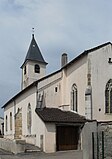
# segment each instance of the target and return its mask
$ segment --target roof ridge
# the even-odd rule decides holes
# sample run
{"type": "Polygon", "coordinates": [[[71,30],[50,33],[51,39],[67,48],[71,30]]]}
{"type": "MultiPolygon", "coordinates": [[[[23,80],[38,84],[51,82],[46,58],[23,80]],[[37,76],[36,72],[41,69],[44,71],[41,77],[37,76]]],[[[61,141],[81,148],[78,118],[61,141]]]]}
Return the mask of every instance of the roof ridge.
{"type": "Polygon", "coordinates": [[[91,52],[101,48],[107,45],[111,44],[112,46],[112,43],[111,42],[108,42],[104,43],[95,47],[85,50],[83,52],[78,55],[68,63],[64,66],[61,68],[65,68],[73,63],[73,62],[78,60],[79,58],[84,56],[91,52]]]}
{"type": "Polygon", "coordinates": [[[112,46],[112,43],[111,42],[107,42],[99,45],[86,50],[83,52],[87,51],[85,52],[91,52],[95,50],[99,49],[107,45],[111,44],[112,46]]]}

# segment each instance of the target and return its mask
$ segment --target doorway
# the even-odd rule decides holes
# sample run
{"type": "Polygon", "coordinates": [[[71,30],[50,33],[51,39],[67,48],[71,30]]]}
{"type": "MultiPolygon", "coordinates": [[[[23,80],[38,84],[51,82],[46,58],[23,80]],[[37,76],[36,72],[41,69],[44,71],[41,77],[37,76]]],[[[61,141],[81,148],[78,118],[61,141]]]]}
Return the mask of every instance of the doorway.
{"type": "Polygon", "coordinates": [[[79,132],[79,127],[77,126],[57,126],[56,129],[56,143],[57,151],[70,150],[77,150],[78,148],[79,132]]]}

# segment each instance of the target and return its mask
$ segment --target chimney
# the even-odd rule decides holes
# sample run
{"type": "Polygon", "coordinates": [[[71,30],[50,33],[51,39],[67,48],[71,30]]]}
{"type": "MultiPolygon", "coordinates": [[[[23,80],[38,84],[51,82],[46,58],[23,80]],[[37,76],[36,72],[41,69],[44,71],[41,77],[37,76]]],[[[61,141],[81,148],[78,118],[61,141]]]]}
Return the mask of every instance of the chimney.
{"type": "Polygon", "coordinates": [[[68,58],[66,53],[63,53],[61,59],[61,67],[65,66],[68,62],[68,58]]]}

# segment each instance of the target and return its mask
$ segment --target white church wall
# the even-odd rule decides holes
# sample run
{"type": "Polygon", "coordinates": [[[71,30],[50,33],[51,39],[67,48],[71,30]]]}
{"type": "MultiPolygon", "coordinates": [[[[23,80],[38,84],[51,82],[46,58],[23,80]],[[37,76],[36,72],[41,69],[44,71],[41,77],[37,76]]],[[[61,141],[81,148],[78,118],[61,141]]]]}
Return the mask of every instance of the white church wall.
{"type": "Polygon", "coordinates": [[[15,130],[14,119],[14,101],[12,101],[4,110],[4,138],[6,138],[13,139],[14,137],[15,130]],[[12,113],[12,129],[11,131],[10,124],[10,113],[12,113]],[[6,115],[7,117],[7,131],[6,128],[6,115]]]}
{"type": "Polygon", "coordinates": [[[42,121],[38,115],[36,115],[35,118],[36,124],[35,122],[36,134],[36,144],[35,145],[39,147],[40,148],[42,148],[40,149],[45,151],[45,125],[43,121],[42,121]]]}
{"type": "Polygon", "coordinates": [[[40,93],[42,95],[44,93],[45,106],[50,107],[59,107],[61,104],[61,87],[62,73],[60,72],[58,73],[53,75],[44,80],[40,81],[38,84],[38,97],[40,93]]]}
{"type": "Polygon", "coordinates": [[[53,75],[44,80],[40,81],[38,85],[38,94],[42,94],[44,90],[45,104],[48,107],[57,107],[66,110],[70,110],[71,108],[71,88],[74,83],[77,85],[78,91],[78,113],[82,115],[85,115],[85,93],[87,85],[87,56],[85,56],[67,68],[65,68],[61,71],[56,74],[53,75]],[[54,90],[57,89],[57,92],[54,90]]]}
{"type": "MultiPolygon", "coordinates": [[[[63,104],[65,102],[66,105],[69,105],[69,109],[71,109],[71,89],[73,84],[76,84],[77,88],[77,99],[78,113],[82,115],[85,115],[85,92],[87,85],[87,56],[83,56],[85,57],[80,58],[80,60],[79,60],[73,64],[69,67],[68,68],[66,73],[66,77],[68,77],[64,80],[66,80],[66,88],[63,95],[64,96],[63,100],[63,104]]],[[[64,83],[63,86],[64,87],[65,87],[64,83]]]]}
{"type": "Polygon", "coordinates": [[[28,61],[26,64],[26,74],[24,74],[24,68],[22,71],[22,76],[23,80],[22,78],[23,84],[22,84],[24,89],[26,87],[35,81],[45,76],[46,72],[46,68],[45,63],[43,66],[43,64],[38,62],[39,67],[40,65],[40,73],[35,73],[34,67],[35,69],[35,64],[37,64],[36,62],[32,61],[28,61]]]}
{"type": "Polygon", "coordinates": [[[51,123],[46,123],[45,136],[45,152],[50,153],[57,151],[56,150],[56,128],[55,124],[51,123]],[[50,144],[49,142],[50,140],[50,144]]]}
{"type": "Polygon", "coordinates": [[[61,99],[61,107],[59,107],[63,110],[69,110],[70,108],[69,107],[69,103],[67,101],[68,96],[67,95],[67,91],[66,93],[67,89],[67,72],[66,74],[67,70],[66,68],[62,70],[62,74],[61,87],[61,97],[60,95],[61,99]]]}
{"type": "Polygon", "coordinates": [[[62,72],[60,71],[56,73],[54,73],[54,74],[49,76],[43,80],[42,80],[38,83],[38,87],[39,91],[41,89],[43,89],[49,86],[49,85],[54,83],[62,78],[62,72]]]}
{"type": "Polygon", "coordinates": [[[111,80],[112,78],[112,64],[110,63],[108,63],[110,57],[111,59],[112,57],[112,50],[111,45],[108,45],[104,47],[97,50],[93,52],[89,53],[89,56],[91,60],[91,69],[92,76],[91,74],[92,86],[92,96],[93,114],[93,119],[96,119],[100,121],[102,120],[102,121],[112,120],[112,118],[111,114],[105,114],[105,90],[106,84],[110,78],[111,80]]]}
{"type": "MultiPolygon", "coordinates": [[[[40,67],[40,73],[35,73],[34,68],[36,67],[34,67],[36,63],[32,61],[29,61],[28,70],[28,77],[32,78],[29,80],[31,80],[36,81],[34,80],[39,79],[45,76],[46,72],[45,65],[41,64],[43,63],[38,63],[38,64],[40,67]]],[[[30,81],[30,82],[31,82],[32,81],[30,81]]]]}
{"type": "Polygon", "coordinates": [[[36,123],[35,119],[36,113],[35,115],[36,101],[36,87],[33,87],[23,93],[15,99],[10,103],[8,104],[4,111],[4,118],[5,123],[4,130],[5,138],[9,138],[12,139],[14,138],[15,130],[15,114],[17,113],[18,109],[22,109],[22,139],[32,140],[32,142],[35,142],[35,137],[36,131],[35,127],[36,123]],[[32,120],[31,129],[31,133],[29,133],[27,126],[27,109],[30,102],[31,108],[31,122],[32,120]],[[13,117],[12,124],[12,130],[10,130],[10,112],[12,112],[12,119],[13,117]],[[7,126],[7,132],[6,129],[6,114],[7,116],[8,125],[7,123],[8,128],[7,126]]]}
{"type": "Polygon", "coordinates": [[[28,106],[30,103],[31,109],[32,118],[31,121],[32,119],[31,134],[33,135],[35,134],[34,121],[35,123],[34,119],[35,121],[33,114],[35,113],[36,103],[36,87],[33,87],[27,91],[18,98],[17,97],[16,104],[16,113],[19,107],[20,110],[22,107],[22,132],[23,136],[25,136],[30,135],[27,128],[27,112],[28,106]]]}

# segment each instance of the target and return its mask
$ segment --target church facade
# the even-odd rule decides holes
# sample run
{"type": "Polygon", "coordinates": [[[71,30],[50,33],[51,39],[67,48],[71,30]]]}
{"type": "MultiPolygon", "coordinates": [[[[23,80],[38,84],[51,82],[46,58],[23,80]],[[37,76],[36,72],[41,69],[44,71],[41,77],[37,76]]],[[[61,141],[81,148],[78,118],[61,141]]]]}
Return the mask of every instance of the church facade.
{"type": "MultiPolygon", "coordinates": [[[[62,54],[61,61],[61,68],[57,71],[51,74],[45,75],[47,62],[44,59],[39,48],[35,39],[34,35],[32,35],[31,43],[24,62],[21,67],[22,71],[22,77],[21,90],[18,94],[13,97],[3,106],[4,110],[4,137],[13,140],[24,140],[28,143],[33,144],[39,147],[46,152],[54,152],[59,150],[63,150],[80,149],[83,147],[82,138],[84,132],[83,128],[89,123],[96,120],[101,122],[112,121],[112,44],[109,42],[106,43],[85,51],[68,63],[67,53],[62,54]]],[[[96,131],[96,127],[93,127],[91,131],[96,131]]]]}

